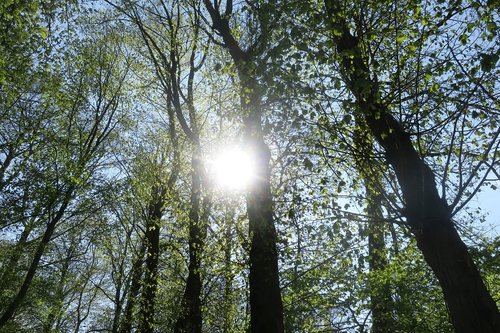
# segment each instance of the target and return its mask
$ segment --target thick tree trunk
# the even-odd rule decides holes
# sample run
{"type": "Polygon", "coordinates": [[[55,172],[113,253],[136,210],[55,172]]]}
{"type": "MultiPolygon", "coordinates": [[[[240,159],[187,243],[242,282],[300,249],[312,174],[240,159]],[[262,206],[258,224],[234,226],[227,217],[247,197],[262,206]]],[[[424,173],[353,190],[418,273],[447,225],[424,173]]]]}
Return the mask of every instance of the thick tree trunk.
{"type": "Polygon", "coordinates": [[[256,159],[258,164],[257,168],[259,171],[256,175],[256,180],[247,196],[247,210],[251,245],[250,252],[250,273],[249,277],[250,289],[251,331],[255,333],[260,332],[284,332],[283,317],[283,308],[279,286],[278,265],[278,258],[276,246],[276,233],[273,218],[272,198],[270,189],[269,160],[269,151],[262,141],[260,148],[256,154],[260,154],[256,159]]]}
{"type": "Polygon", "coordinates": [[[405,214],[408,222],[417,241],[417,245],[440,282],[453,324],[457,332],[500,332],[500,315],[494,301],[486,288],[478,271],[465,245],[461,239],[451,219],[448,205],[439,196],[432,171],[418,155],[407,135],[385,107],[372,100],[360,103],[361,107],[372,111],[366,117],[372,131],[381,145],[385,148],[388,162],[394,169],[405,200],[405,214]],[[378,119],[373,115],[378,113],[383,116],[378,119]]]}
{"type": "Polygon", "coordinates": [[[189,217],[189,257],[188,276],[185,289],[182,300],[181,313],[175,325],[174,333],[201,333],[202,325],[201,302],[201,278],[200,274],[201,260],[206,232],[206,221],[200,218],[201,186],[202,173],[203,171],[201,162],[198,156],[199,152],[196,148],[192,161],[192,172],[191,205],[189,217]]]}
{"type": "Polygon", "coordinates": [[[155,187],[153,190],[153,197],[148,210],[145,239],[147,246],[142,294],[141,300],[140,315],[139,332],[144,333],[152,333],[154,329],[155,319],[155,312],[156,294],[158,283],[159,241],[160,243],[160,223],[163,213],[163,204],[165,193],[165,189],[160,187],[155,187]]]}
{"type": "Polygon", "coordinates": [[[337,2],[333,0],[326,0],[326,8],[330,24],[337,34],[332,34],[346,79],[348,87],[356,98],[357,105],[362,112],[373,135],[386,152],[387,161],[393,168],[401,188],[405,204],[405,215],[417,241],[417,245],[440,282],[454,328],[458,333],[489,332],[500,332],[500,315],[496,305],[484,284],[478,271],[457,231],[454,226],[447,203],[439,197],[433,172],[420,157],[414,148],[408,134],[390,113],[388,107],[381,102],[377,83],[370,76],[369,70],[363,58],[358,39],[351,34],[337,2]]]}
{"type": "MultiPolygon", "coordinates": [[[[246,142],[254,155],[254,167],[256,171],[246,199],[250,238],[250,272],[249,276],[251,317],[251,332],[284,332],[283,315],[283,308],[279,284],[278,267],[278,256],[276,246],[276,232],[273,219],[273,205],[270,184],[270,152],[263,139],[259,123],[254,123],[252,119],[246,119],[246,142]],[[252,127],[258,127],[255,132],[252,127]]],[[[260,102],[255,93],[250,98],[251,104],[246,107],[257,109],[260,102]]],[[[243,86],[242,90],[250,89],[243,86]]]]}
{"type": "Polygon", "coordinates": [[[0,319],[0,329],[14,316],[17,310],[22,303],[30,287],[36,272],[42,256],[48,243],[49,243],[54,232],[57,224],[62,218],[73,195],[73,188],[69,188],[66,192],[62,202],[56,214],[48,224],[40,242],[35,251],[32,261],[21,286],[18,292],[9,305],[0,319]]]}
{"type": "Polygon", "coordinates": [[[226,12],[222,17],[219,8],[215,8],[209,0],[204,0],[205,6],[209,12],[215,29],[220,33],[237,69],[240,83],[240,93],[245,131],[245,143],[254,155],[255,171],[253,182],[249,187],[246,199],[250,238],[250,272],[249,276],[251,317],[251,333],[278,333],[284,331],[283,316],[283,308],[279,284],[278,267],[278,258],[276,246],[276,232],[273,217],[273,204],[270,183],[270,151],[264,140],[261,119],[261,98],[254,72],[254,63],[251,56],[242,49],[232,34],[228,20],[232,12],[232,2],[226,3],[226,12]]]}

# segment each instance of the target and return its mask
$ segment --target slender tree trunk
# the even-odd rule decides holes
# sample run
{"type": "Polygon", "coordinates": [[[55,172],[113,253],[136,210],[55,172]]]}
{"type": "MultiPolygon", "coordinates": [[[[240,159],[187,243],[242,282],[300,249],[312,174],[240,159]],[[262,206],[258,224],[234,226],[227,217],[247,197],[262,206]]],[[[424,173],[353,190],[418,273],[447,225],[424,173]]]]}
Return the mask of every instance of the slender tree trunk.
{"type": "Polygon", "coordinates": [[[43,254],[47,245],[51,239],[57,224],[62,218],[73,195],[73,187],[67,190],[62,203],[56,214],[47,225],[41,240],[37,247],[32,261],[21,286],[17,294],[10,303],[0,319],[0,329],[11,319],[12,319],[15,313],[23,301],[30,287],[43,254]]]}
{"type": "Polygon", "coordinates": [[[490,332],[500,332],[500,314],[494,301],[485,286],[479,273],[453,223],[448,205],[439,196],[433,172],[420,157],[413,146],[409,135],[391,114],[388,107],[381,102],[377,83],[371,78],[369,70],[363,57],[358,38],[352,35],[341,13],[341,8],[335,0],[326,0],[326,9],[329,21],[336,34],[332,34],[346,79],[348,87],[355,97],[358,107],[362,112],[374,137],[385,150],[388,163],[393,167],[401,189],[405,203],[405,215],[425,259],[438,278],[449,310],[452,323],[457,333],[490,332]]]}
{"type": "Polygon", "coordinates": [[[144,282],[142,288],[142,292],[141,305],[139,313],[139,332],[144,333],[149,333],[153,332],[154,326],[154,311],[156,294],[158,283],[158,272],[160,232],[160,222],[162,217],[165,198],[167,191],[172,191],[177,179],[180,167],[180,154],[174,119],[175,117],[171,103],[172,99],[169,95],[167,101],[167,110],[169,117],[169,134],[172,144],[174,150],[173,163],[170,176],[166,184],[157,186],[152,189],[152,200],[149,205],[147,222],[145,239],[146,249],[146,258],[144,274],[144,282]]]}
{"type": "Polygon", "coordinates": [[[278,267],[278,258],[276,246],[276,232],[273,217],[273,204],[270,183],[270,151],[264,140],[261,117],[261,97],[255,77],[252,56],[242,49],[232,34],[228,20],[232,12],[232,2],[227,2],[225,15],[221,16],[219,8],[215,8],[209,0],[204,0],[205,5],[211,16],[214,28],[220,33],[236,67],[239,77],[241,102],[245,129],[245,143],[254,155],[255,171],[253,182],[249,188],[246,199],[250,238],[250,268],[249,281],[250,285],[251,329],[252,333],[278,333],[284,331],[283,316],[283,308],[279,284],[278,267]]]}
{"type": "Polygon", "coordinates": [[[16,244],[8,260],[7,264],[4,265],[2,274],[0,278],[1,283],[0,286],[0,293],[7,287],[12,285],[14,281],[12,281],[13,277],[12,275],[16,272],[18,267],[18,263],[29,236],[32,230],[31,224],[27,224],[21,234],[19,239],[16,244]]]}
{"type": "Polygon", "coordinates": [[[381,212],[380,198],[370,187],[366,187],[367,201],[367,213],[369,217],[368,228],[369,269],[371,274],[374,274],[376,282],[371,282],[370,284],[372,323],[371,333],[387,333],[394,332],[395,323],[392,314],[392,295],[390,285],[388,281],[378,282],[377,275],[383,272],[387,267],[386,246],[384,236],[384,229],[382,210],[381,212]]]}
{"type": "Polygon", "coordinates": [[[229,333],[234,332],[233,327],[234,311],[233,288],[234,274],[232,266],[231,258],[232,254],[233,234],[233,230],[232,229],[235,224],[234,213],[231,209],[230,222],[226,227],[225,233],[224,260],[224,310],[223,333],[229,333]]]}
{"type": "Polygon", "coordinates": [[[201,187],[202,171],[202,165],[198,156],[199,152],[196,148],[192,160],[192,173],[191,204],[189,219],[189,257],[188,276],[185,289],[182,300],[181,313],[175,325],[174,333],[201,333],[202,325],[201,302],[201,278],[200,274],[202,253],[203,249],[206,232],[206,221],[200,218],[201,187]]]}
{"type": "Polygon", "coordinates": [[[356,167],[362,178],[365,189],[367,206],[366,211],[368,218],[368,247],[370,279],[369,284],[370,299],[371,303],[372,324],[371,333],[390,333],[394,331],[395,323],[392,314],[392,295],[390,285],[388,281],[382,282],[374,282],[381,280],[376,277],[387,268],[387,263],[386,246],[384,236],[385,227],[383,223],[383,214],[381,204],[381,185],[378,181],[381,177],[381,172],[371,158],[373,151],[373,140],[368,131],[367,124],[355,111],[356,128],[354,132],[354,152],[356,167]]]}
{"type": "Polygon", "coordinates": [[[115,291],[115,295],[114,299],[115,307],[113,316],[113,320],[111,332],[114,333],[118,333],[119,329],[120,322],[120,318],[122,313],[123,300],[121,294],[123,285],[121,281],[120,281],[116,287],[115,291]]]}
{"type": "MultiPolygon", "coordinates": [[[[174,98],[174,103],[178,121],[185,124],[183,127],[185,133],[191,141],[192,151],[191,164],[192,170],[191,179],[192,177],[191,190],[189,220],[189,233],[188,237],[189,247],[189,255],[188,276],[186,281],[186,285],[182,299],[180,313],[174,327],[174,333],[202,333],[202,328],[201,291],[202,293],[201,265],[207,231],[208,221],[208,214],[210,198],[209,194],[202,195],[202,187],[207,188],[207,183],[203,164],[201,158],[201,146],[199,136],[199,132],[193,100],[193,80],[195,71],[193,62],[194,56],[193,52],[190,62],[190,72],[188,82],[188,96],[187,103],[191,124],[189,129],[182,113],[181,106],[176,102],[179,98],[174,98]]],[[[179,90],[175,80],[171,86],[177,87],[175,96],[178,95],[179,90]]]]}
{"type": "MultiPolygon", "coordinates": [[[[189,58],[189,73],[187,77],[187,93],[183,94],[178,80],[181,72],[180,53],[185,52],[180,50],[179,28],[174,8],[170,11],[167,6],[163,6],[164,11],[163,22],[168,28],[170,43],[168,50],[160,49],[137,15],[137,13],[126,14],[133,17],[148,48],[150,55],[155,60],[157,54],[161,60],[155,62],[158,77],[163,84],[167,98],[169,118],[172,132],[174,117],[178,120],[180,127],[190,141],[193,149],[192,164],[192,174],[191,207],[189,217],[189,258],[188,275],[185,290],[182,298],[180,314],[174,325],[174,332],[184,332],[201,333],[202,324],[201,301],[201,284],[200,268],[206,229],[205,221],[200,218],[201,187],[204,176],[204,171],[200,158],[201,148],[194,104],[194,77],[204,61],[204,56],[199,65],[194,65],[197,57],[199,31],[201,26],[199,12],[195,9],[200,4],[192,3],[194,11],[192,17],[193,23],[191,50],[191,54],[189,58]],[[189,118],[189,122],[185,117],[181,100],[185,95],[189,118]]],[[[171,137],[175,147],[176,136],[171,133],[171,137]]],[[[174,163],[179,154],[174,152],[174,163]]]]}
{"type": "Polygon", "coordinates": [[[153,197],[148,210],[148,216],[146,226],[145,240],[147,245],[144,276],[142,291],[140,314],[139,332],[144,333],[152,333],[154,329],[155,318],[154,313],[158,280],[159,243],[160,239],[160,223],[163,213],[163,203],[165,195],[165,189],[160,187],[153,188],[153,197]]]}
{"type": "Polygon", "coordinates": [[[146,250],[146,242],[142,241],[139,253],[132,266],[131,271],[131,277],[130,288],[128,294],[127,301],[121,323],[119,333],[130,333],[132,329],[133,318],[133,314],[135,307],[137,298],[139,294],[141,283],[141,279],[143,271],[142,266],[146,250]]]}
{"type": "Polygon", "coordinates": [[[43,326],[43,333],[50,333],[55,322],[57,322],[57,319],[61,317],[62,313],[62,309],[64,300],[64,288],[66,281],[67,274],[69,269],[71,254],[66,259],[62,269],[61,275],[56,291],[54,304],[48,315],[46,320],[43,326]]]}
{"type": "Polygon", "coordinates": [[[2,192],[4,188],[7,184],[6,180],[4,178],[6,172],[8,168],[13,160],[15,156],[15,149],[13,146],[9,146],[9,148],[8,152],[5,156],[4,160],[0,163],[0,192],[2,192]]]}
{"type": "Polygon", "coordinates": [[[202,319],[201,302],[202,282],[200,273],[202,256],[208,223],[208,206],[209,196],[207,192],[203,194],[203,209],[200,205],[202,198],[202,188],[207,189],[207,183],[201,156],[201,147],[199,129],[194,100],[194,77],[201,65],[196,66],[195,61],[198,44],[198,39],[200,24],[199,16],[195,12],[194,19],[193,41],[189,63],[189,69],[186,101],[190,122],[188,127],[179,102],[180,88],[176,78],[176,71],[179,66],[178,59],[171,54],[171,84],[174,91],[172,95],[177,118],[186,135],[190,139],[192,148],[192,169],[191,208],[189,218],[189,257],[188,276],[185,291],[183,295],[181,312],[174,329],[176,333],[186,332],[193,333],[202,333],[202,319]]]}

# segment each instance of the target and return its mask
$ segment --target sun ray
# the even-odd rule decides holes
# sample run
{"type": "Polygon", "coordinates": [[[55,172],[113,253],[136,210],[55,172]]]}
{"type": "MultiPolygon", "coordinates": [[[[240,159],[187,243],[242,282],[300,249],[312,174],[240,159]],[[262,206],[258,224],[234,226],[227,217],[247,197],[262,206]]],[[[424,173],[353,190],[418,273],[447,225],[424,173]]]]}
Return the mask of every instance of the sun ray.
{"type": "Polygon", "coordinates": [[[216,184],[223,189],[230,190],[241,190],[246,189],[251,182],[254,176],[254,164],[250,152],[238,147],[230,147],[223,150],[212,160],[210,164],[211,173],[216,184]]]}

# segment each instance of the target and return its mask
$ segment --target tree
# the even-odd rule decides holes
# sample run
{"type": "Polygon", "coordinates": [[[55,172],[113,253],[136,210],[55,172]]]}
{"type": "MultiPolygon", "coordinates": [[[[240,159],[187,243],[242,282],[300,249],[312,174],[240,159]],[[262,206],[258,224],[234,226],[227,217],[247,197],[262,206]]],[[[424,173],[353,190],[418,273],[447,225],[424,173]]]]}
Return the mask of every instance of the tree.
{"type": "MultiPolygon", "coordinates": [[[[355,97],[358,108],[362,112],[373,135],[385,150],[387,161],[394,169],[405,201],[405,215],[420,248],[429,264],[439,279],[449,308],[452,321],[457,332],[472,332],[478,329],[485,332],[494,332],[500,328],[500,316],[495,303],[488,292],[474,263],[458,233],[451,219],[451,213],[448,204],[439,196],[433,172],[415,150],[409,134],[391,113],[390,108],[381,98],[377,80],[373,78],[364,52],[361,45],[360,36],[354,36],[349,27],[344,8],[336,1],[325,1],[327,20],[332,30],[332,39],[335,46],[346,85],[355,97]]],[[[453,16],[456,12],[450,8],[449,17],[453,16]]]]}
{"type": "Polygon", "coordinates": [[[74,199],[96,170],[103,155],[102,145],[108,142],[111,133],[117,124],[114,117],[120,105],[120,94],[126,71],[122,68],[118,69],[113,66],[110,51],[112,44],[106,44],[102,41],[93,45],[89,42],[74,54],[87,58],[80,63],[81,71],[77,77],[66,77],[68,86],[58,86],[59,91],[50,91],[53,95],[44,96],[57,111],[53,126],[43,133],[46,146],[38,154],[42,159],[34,162],[35,168],[47,171],[41,175],[45,188],[45,222],[42,228],[43,232],[21,286],[4,311],[0,320],[0,327],[12,318],[23,301],[37,271],[41,259],[54,233],[74,199]]]}
{"type": "Polygon", "coordinates": [[[57,2],[10,0],[0,6],[0,298],[1,332],[59,332],[216,332],[453,332],[497,330],[495,301],[498,297],[497,240],[479,230],[483,217],[474,199],[478,192],[497,188],[500,139],[498,96],[498,11],[491,5],[473,1],[334,1],[118,0],[57,2]],[[250,160],[255,173],[245,188],[224,185],[236,169],[248,169],[218,155],[239,148],[232,160],[250,160]],[[464,310],[460,302],[465,297],[470,309],[464,310]]]}
{"type": "Polygon", "coordinates": [[[229,22],[234,10],[232,1],[227,1],[225,10],[222,14],[220,10],[221,2],[204,0],[204,4],[211,18],[214,28],[222,37],[224,46],[230,54],[237,71],[240,85],[240,95],[245,131],[245,142],[248,148],[252,150],[255,166],[255,184],[252,184],[246,199],[251,243],[250,256],[250,290],[251,332],[280,332],[284,331],[283,322],[283,308],[280,291],[278,272],[278,262],[276,246],[276,233],[273,218],[273,206],[270,179],[270,151],[264,140],[262,124],[261,94],[255,71],[256,65],[255,53],[260,45],[253,45],[245,51],[232,34],[229,22]]]}
{"type": "MultiPolygon", "coordinates": [[[[370,275],[371,280],[377,279],[387,268],[387,251],[385,241],[385,236],[386,222],[384,219],[382,208],[382,195],[378,179],[381,179],[380,170],[375,164],[372,156],[373,152],[373,140],[368,133],[368,129],[362,118],[355,113],[356,122],[355,126],[353,150],[356,168],[362,177],[365,189],[367,205],[366,211],[369,220],[367,229],[368,239],[368,256],[370,275]]],[[[392,332],[396,326],[392,316],[392,298],[390,285],[387,280],[378,285],[374,281],[369,288],[370,292],[371,304],[372,326],[371,330],[373,333],[392,332]]]]}
{"type": "MultiPolygon", "coordinates": [[[[200,27],[199,6],[196,1],[191,4],[192,10],[183,7],[180,3],[160,1],[161,6],[157,6],[153,3],[135,4],[125,0],[122,7],[117,7],[120,12],[131,18],[137,27],[147,50],[155,72],[169,105],[169,118],[176,118],[181,128],[191,145],[191,187],[189,221],[189,256],[188,275],[180,313],[175,326],[175,332],[201,332],[202,326],[201,303],[201,291],[202,285],[200,270],[207,225],[206,211],[210,200],[207,192],[208,184],[201,155],[202,150],[200,134],[199,116],[194,104],[194,94],[195,76],[202,66],[205,59],[200,36],[200,27]],[[190,15],[188,19],[181,15],[181,11],[190,15]],[[187,67],[181,63],[187,58],[187,67]],[[187,80],[181,79],[186,71],[187,80]],[[192,35],[192,39],[185,39],[187,35],[192,35]]],[[[171,140],[177,140],[174,133],[171,140]]]]}

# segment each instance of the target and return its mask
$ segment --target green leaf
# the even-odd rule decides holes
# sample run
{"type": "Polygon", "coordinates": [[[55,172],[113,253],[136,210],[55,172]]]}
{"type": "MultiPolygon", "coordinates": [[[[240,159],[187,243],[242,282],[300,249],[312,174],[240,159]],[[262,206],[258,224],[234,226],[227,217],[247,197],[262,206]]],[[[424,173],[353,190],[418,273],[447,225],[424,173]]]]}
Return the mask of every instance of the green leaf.
{"type": "Polygon", "coordinates": [[[349,114],[348,114],[344,116],[342,120],[343,123],[348,124],[351,122],[352,118],[353,117],[349,114]]]}
{"type": "Polygon", "coordinates": [[[497,54],[488,54],[482,53],[481,56],[481,60],[480,65],[481,63],[481,69],[486,72],[489,72],[494,69],[499,59],[499,55],[497,54]]]}
{"type": "Polygon", "coordinates": [[[310,171],[312,171],[313,165],[313,164],[308,157],[305,157],[303,162],[306,169],[310,171]]]}
{"type": "Polygon", "coordinates": [[[400,44],[404,41],[408,39],[408,37],[406,36],[401,36],[397,37],[397,40],[396,40],[398,44],[400,44]]]}
{"type": "Polygon", "coordinates": [[[460,38],[460,42],[464,45],[466,45],[468,41],[468,35],[465,33],[461,35],[460,38]]]}

